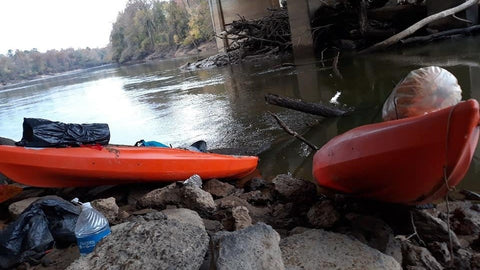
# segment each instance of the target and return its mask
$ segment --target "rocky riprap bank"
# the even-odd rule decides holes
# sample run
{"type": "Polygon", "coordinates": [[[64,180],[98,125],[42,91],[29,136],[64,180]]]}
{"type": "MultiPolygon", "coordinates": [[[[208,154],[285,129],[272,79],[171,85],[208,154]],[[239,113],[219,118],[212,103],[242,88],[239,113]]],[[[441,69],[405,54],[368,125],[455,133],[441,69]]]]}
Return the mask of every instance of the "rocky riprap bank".
{"type": "MultiPolygon", "coordinates": [[[[228,183],[214,179],[204,182],[202,187],[195,183],[184,184],[180,182],[164,186],[139,185],[108,187],[101,187],[93,189],[68,189],[56,190],[57,195],[69,199],[74,196],[98,198],[91,203],[108,218],[113,232],[98,244],[94,252],[80,258],[75,246],[65,249],[58,249],[46,255],[34,268],[39,269],[253,269],[480,269],[480,199],[476,193],[455,193],[449,204],[448,217],[446,203],[442,202],[425,208],[400,206],[356,199],[341,195],[325,196],[319,193],[314,184],[286,175],[279,175],[270,182],[255,178],[244,184],[234,182],[228,183]],[[449,236],[447,218],[451,228],[449,236]]],[[[29,199],[9,204],[10,215],[18,215],[33,199],[29,199]]],[[[52,191],[39,189],[36,194],[52,191]]],[[[25,264],[18,269],[26,269],[25,264]]]]}

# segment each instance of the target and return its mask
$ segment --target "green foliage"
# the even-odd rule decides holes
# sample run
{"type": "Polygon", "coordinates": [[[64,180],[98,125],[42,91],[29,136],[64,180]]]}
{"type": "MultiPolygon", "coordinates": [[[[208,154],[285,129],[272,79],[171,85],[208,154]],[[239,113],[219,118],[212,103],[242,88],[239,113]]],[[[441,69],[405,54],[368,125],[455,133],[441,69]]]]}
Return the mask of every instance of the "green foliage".
{"type": "Polygon", "coordinates": [[[188,24],[189,28],[189,32],[184,42],[185,46],[194,43],[210,40],[213,36],[213,28],[212,24],[211,17],[207,1],[201,1],[193,10],[190,17],[188,24]]]}
{"type": "Polygon", "coordinates": [[[190,45],[213,38],[213,29],[209,10],[207,0],[195,0],[180,5],[175,1],[145,0],[129,0],[124,11],[119,13],[116,21],[113,25],[110,37],[110,53],[112,60],[121,63],[133,60],[139,60],[144,58],[150,54],[163,51],[167,48],[175,48],[179,45],[190,45]]]}
{"type": "Polygon", "coordinates": [[[42,75],[53,74],[77,69],[93,67],[107,63],[106,55],[107,49],[91,49],[89,48],[77,50],[71,49],[61,50],[50,50],[45,53],[41,53],[34,49],[29,51],[9,50],[7,56],[0,54],[0,84],[21,80],[31,79],[37,76],[42,75]]]}
{"type": "Polygon", "coordinates": [[[187,11],[183,8],[179,7],[176,2],[171,1],[167,4],[166,13],[166,17],[167,25],[169,32],[170,36],[174,36],[173,43],[171,38],[169,41],[171,45],[176,44],[180,44],[185,38],[187,34],[188,30],[188,15],[187,11]]]}
{"type": "Polygon", "coordinates": [[[0,84],[14,81],[31,79],[38,75],[52,74],[76,69],[87,68],[108,63],[111,60],[121,63],[133,60],[140,60],[153,53],[175,49],[180,45],[189,46],[196,45],[200,42],[213,38],[213,29],[207,0],[172,1],[150,0],[129,0],[124,10],[119,13],[110,33],[110,43],[108,47],[103,49],[85,49],[77,50],[71,49],[59,50],[51,50],[41,54],[35,48],[29,51],[9,50],[7,55],[0,55],[0,84]]]}

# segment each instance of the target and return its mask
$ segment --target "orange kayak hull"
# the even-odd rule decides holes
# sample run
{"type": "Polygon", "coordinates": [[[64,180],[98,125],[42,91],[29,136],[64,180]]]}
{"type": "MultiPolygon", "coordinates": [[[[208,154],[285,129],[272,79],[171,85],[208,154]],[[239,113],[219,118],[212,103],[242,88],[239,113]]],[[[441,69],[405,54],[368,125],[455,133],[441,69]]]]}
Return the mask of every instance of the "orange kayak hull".
{"type": "Polygon", "coordinates": [[[240,178],[254,171],[258,162],[258,157],[252,156],[234,156],[195,152],[181,149],[150,147],[109,146],[98,149],[86,147],[64,148],[28,148],[12,146],[0,146],[0,172],[12,180],[29,186],[46,187],[64,187],[106,185],[141,182],[167,182],[186,179],[194,174],[198,174],[202,179],[221,178],[240,178]]]}
{"type": "Polygon", "coordinates": [[[332,139],[315,154],[313,160],[313,174],[319,185],[344,193],[351,194],[355,196],[387,202],[405,204],[419,204],[428,203],[440,198],[448,192],[446,181],[449,187],[454,187],[460,182],[467,172],[479,138],[479,103],[475,100],[471,99],[441,110],[424,115],[362,126],[349,131],[332,139]]]}

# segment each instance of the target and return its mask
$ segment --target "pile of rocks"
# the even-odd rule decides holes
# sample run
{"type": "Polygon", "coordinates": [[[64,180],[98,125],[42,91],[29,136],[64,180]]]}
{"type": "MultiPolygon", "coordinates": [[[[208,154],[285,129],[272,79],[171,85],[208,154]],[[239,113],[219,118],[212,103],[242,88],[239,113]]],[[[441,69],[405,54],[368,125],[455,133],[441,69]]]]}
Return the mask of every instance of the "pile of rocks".
{"type": "MultiPolygon", "coordinates": [[[[445,202],[423,209],[365,201],[338,195],[327,197],[318,193],[314,184],[286,175],[279,175],[270,182],[255,178],[245,184],[224,182],[214,179],[202,183],[193,181],[180,182],[152,189],[141,185],[108,189],[94,195],[105,198],[92,201],[92,205],[103,213],[110,221],[112,233],[98,244],[94,252],[84,257],[74,256],[67,258],[48,259],[41,268],[56,264],[73,269],[304,269],[480,269],[480,204],[463,196],[461,200],[450,202],[448,214],[445,202]]],[[[21,210],[20,201],[9,206],[13,216],[21,210]]]]}

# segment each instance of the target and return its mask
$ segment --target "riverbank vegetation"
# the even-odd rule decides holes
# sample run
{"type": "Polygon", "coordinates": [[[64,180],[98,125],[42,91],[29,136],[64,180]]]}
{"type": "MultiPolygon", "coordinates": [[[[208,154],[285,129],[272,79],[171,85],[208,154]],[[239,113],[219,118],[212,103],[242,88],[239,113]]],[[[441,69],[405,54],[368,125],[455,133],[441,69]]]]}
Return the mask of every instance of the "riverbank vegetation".
{"type": "Polygon", "coordinates": [[[10,50],[7,55],[0,54],[0,85],[26,80],[34,79],[39,76],[55,74],[68,71],[98,66],[114,62],[123,63],[158,58],[173,57],[178,48],[182,48],[186,50],[198,48],[199,44],[213,39],[214,34],[207,0],[182,1],[138,0],[129,0],[123,12],[119,13],[117,19],[113,25],[110,37],[110,44],[105,48],[97,48],[50,50],[46,52],[40,52],[36,49],[28,50],[10,50]]]}
{"type": "Polygon", "coordinates": [[[130,0],[127,5],[124,11],[119,14],[115,23],[114,22],[110,38],[111,45],[112,60],[119,63],[123,63],[129,61],[141,60],[147,58],[161,58],[171,55],[181,46],[194,48],[200,43],[209,40],[213,38],[213,29],[207,0],[199,0],[183,2],[179,1],[141,0],[130,0]]]}
{"type": "MultiPolygon", "coordinates": [[[[207,0],[129,0],[124,10],[120,12],[112,27],[109,46],[102,49],[75,49],[53,50],[42,53],[34,49],[27,51],[12,50],[5,56],[0,54],[0,84],[32,79],[38,76],[58,73],[71,70],[91,67],[113,62],[122,64],[132,62],[175,57],[183,54],[178,52],[200,52],[199,45],[208,41],[212,41],[215,35],[207,0]]],[[[423,1],[412,1],[400,5],[398,1],[374,0],[353,0],[349,1],[327,1],[317,5],[311,19],[311,27],[315,51],[323,60],[324,52],[332,48],[337,55],[341,51],[369,52],[381,45],[385,47],[397,43],[403,45],[468,34],[480,30],[480,26],[469,21],[465,9],[477,2],[470,0],[457,8],[464,12],[459,15],[468,19],[445,18],[448,14],[434,15],[442,9],[432,4],[428,5],[423,1]],[[406,38],[414,32],[416,36],[406,38]],[[420,25],[415,23],[420,21],[425,22],[420,25]]],[[[184,69],[193,69],[233,64],[246,60],[277,56],[282,53],[290,53],[292,46],[287,8],[272,10],[270,15],[256,20],[247,20],[239,13],[239,20],[231,22],[223,33],[216,33],[228,39],[229,47],[226,52],[193,63],[186,63],[184,69]]]]}
{"type": "Polygon", "coordinates": [[[44,53],[39,52],[35,49],[21,51],[17,49],[14,53],[11,49],[6,56],[0,53],[0,85],[15,81],[32,79],[38,76],[53,74],[64,72],[77,69],[88,68],[105,64],[109,62],[107,55],[107,49],[94,49],[88,48],[75,50],[71,48],[62,50],[50,50],[44,53]]]}

